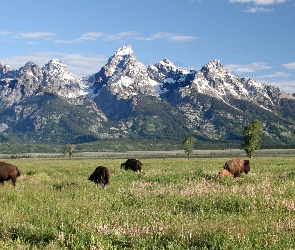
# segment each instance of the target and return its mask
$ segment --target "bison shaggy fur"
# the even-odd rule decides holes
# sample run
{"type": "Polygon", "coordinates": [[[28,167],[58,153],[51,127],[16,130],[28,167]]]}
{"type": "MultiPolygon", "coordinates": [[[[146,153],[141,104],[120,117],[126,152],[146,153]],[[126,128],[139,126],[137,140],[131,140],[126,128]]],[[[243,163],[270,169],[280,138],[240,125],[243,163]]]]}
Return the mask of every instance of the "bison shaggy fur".
{"type": "Polygon", "coordinates": [[[88,179],[89,180],[97,184],[97,185],[100,184],[104,187],[110,183],[110,172],[108,168],[103,166],[98,166],[95,170],[90,176],[88,179]]]}
{"type": "Polygon", "coordinates": [[[223,169],[219,171],[217,175],[217,177],[221,178],[224,177],[233,177],[233,176],[227,169],[223,169]]]}
{"type": "Polygon", "coordinates": [[[121,163],[121,169],[123,169],[128,170],[128,169],[132,170],[136,172],[141,172],[142,168],[142,164],[143,165],[139,160],[132,158],[128,159],[125,163],[121,163]]]}
{"type": "Polygon", "coordinates": [[[20,172],[18,168],[15,166],[9,163],[5,162],[0,162],[0,184],[1,182],[4,186],[4,181],[7,181],[11,179],[14,186],[15,186],[16,180],[16,178],[20,176],[20,172]]]}
{"type": "Polygon", "coordinates": [[[244,160],[237,158],[230,160],[229,161],[225,163],[224,168],[225,169],[229,171],[234,177],[240,177],[243,172],[247,174],[250,170],[250,161],[248,160],[244,160]]]}

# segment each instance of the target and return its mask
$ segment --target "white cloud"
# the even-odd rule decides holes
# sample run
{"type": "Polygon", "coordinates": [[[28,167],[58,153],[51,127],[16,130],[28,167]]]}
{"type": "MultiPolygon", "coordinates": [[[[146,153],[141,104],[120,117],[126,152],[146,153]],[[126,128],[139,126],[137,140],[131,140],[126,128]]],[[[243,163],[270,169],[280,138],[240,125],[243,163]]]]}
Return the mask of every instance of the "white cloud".
{"type": "Polygon", "coordinates": [[[31,45],[37,44],[39,43],[38,40],[50,40],[57,35],[56,33],[48,32],[14,32],[4,31],[0,31],[0,37],[4,38],[6,42],[11,43],[17,41],[25,41],[26,44],[31,45]]]}
{"type": "Polygon", "coordinates": [[[274,8],[270,8],[262,7],[260,6],[266,6],[284,3],[290,0],[229,0],[229,3],[238,3],[255,5],[255,7],[251,6],[252,7],[248,6],[244,11],[243,9],[243,12],[252,13],[269,12],[273,12],[274,10],[274,8]]]}
{"type": "Polygon", "coordinates": [[[76,75],[81,77],[89,75],[98,72],[107,62],[108,58],[107,58],[103,56],[95,55],[97,56],[78,54],[61,54],[60,57],[62,61],[66,64],[71,72],[76,75]]]}
{"type": "Polygon", "coordinates": [[[81,77],[89,75],[98,72],[101,68],[101,67],[107,63],[107,58],[103,56],[95,55],[96,56],[91,55],[77,54],[69,54],[54,52],[44,52],[40,51],[32,54],[31,55],[10,57],[8,58],[0,58],[0,62],[9,65],[14,71],[24,66],[27,62],[31,61],[37,64],[41,68],[53,58],[57,58],[65,63],[68,67],[69,71],[76,75],[81,77]]]}
{"type": "Polygon", "coordinates": [[[286,68],[291,70],[295,70],[295,62],[293,62],[291,63],[283,64],[282,66],[286,68]]]}
{"type": "Polygon", "coordinates": [[[56,36],[57,36],[57,34],[49,32],[20,32],[15,34],[14,38],[27,39],[39,39],[50,38],[56,36]]]}
{"type": "Polygon", "coordinates": [[[152,40],[159,39],[161,39],[169,41],[180,42],[192,41],[197,39],[199,38],[192,36],[182,35],[175,33],[163,32],[160,32],[153,34],[151,37],[152,40]]]}
{"type": "Polygon", "coordinates": [[[279,4],[287,2],[289,0],[229,0],[229,3],[245,3],[257,5],[268,5],[279,4]]]}
{"type": "Polygon", "coordinates": [[[257,62],[253,63],[244,65],[232,64],[225,65],[225,66],[230,72],[238,74],[245,73],[255,72],[259,70],[267,70],[272,68],[272,67],[267,65],[266,63],[262,62],[257,62]]]}
{"type": "Polygon", "coordinates": [[[159,32],[155,33],[148,37],[141,36],[141,35],[136,32],[132,31],[128,31],[126,32],[121,32],[114,34],[110,34],[106,35],[105,40],[113,40],[132,39],[147,41],[162,40],[177,42],[185,42],[194,40],[199,38],[192,36],[184,35],[175,33],[163,32],[159,32]]]}
{"type": "Polygon", "coordinates": [[[2,37],[7,36],[11,34],[11,32],[5,31],[1,30],[3,31],[0,31],[0,37],[2,37]]]}
{"type": "Polygon", "coordinates": [[[53,43],[60,44],[67,44],[75,42],[74,40],[63,40],[59,39],[61,40],[53,40],[53,43]]]}
{"type": "MultiPolygon", "coordinates": [[[[52,39],[53,43],[58,44],[67,44],[79,42],[86,42],[99,40],[104,41],[124,41],[128,39],[131,40],[142,40],[146,41],[163,40],[171,42],[187,42],[192,41],[198,39],[198,37],[194,36],[187,35],[175,33],[165,32],[158,32],[146,37],[142,36],[137,32],[133,31],[124,31],[112,34],[105,33],[96,31],[90,31],[92,32],[87,32],[75,39],[69,40],[71,39],[52,39]]],[[[34,40],[41,39],[51,39],[58,36],[57,34],[49,32],[17,32],[19,33],[4,31],[0,31],[0,37],[10,37],[10,39],[22,39],[28,40],[27,43],[32,45],[38,43],[34,40]]]]}
{"type": "Polygon", "coordinates": [[[268,78],[275,79],[287,78],[293,75],[288,73],[282,72],[276,72],[274,73],[265,75],[257,76],[256,78],[264,79],[268,78]]]}
{"type": "Polygon", "coordinates": [[[100,32],[88,32],[83,34],[81,35],[83,36],[81,36],[76,40],[81,41],[97,40],[97,38],[102,37],[105,35],[104,33],[100,32]]]}
{"type": "Polygon", "coordinates": [[[134,38],[136,39],[138,35],[137,32],[131,31],[124,31],[126,32],[121,32],[114,34],[110,34],[106,35],[105,39],[108,40],[120,40],[128,38],[134,38]]]}
{"type": "Polygon", "coordinates": [[[58,43],[68,43],[80,41],[92,41],[100,39],[104,41],[111,41],[109,40],[116,41],[122,41],[128,39],[142,40],[145,41],[163,40],[175,42],[185,42],[192,41],[198,39],[198,37],[174,33],[164,32],[158,32],[153,34],[149,37],[145,37],[134,31],[122,31],[124,32],[113,33],[115,34],[110,34],[99,32],[88,32],[84,34],[78,38],[74,40],[56,40],[53,42],[58,43]]]}
{"type": "Polygon", "coordinates": [[[38,42],[32,41],[27,41],[26,43],[29,45],[33,45],[38,44],[38,42]]]}
{"type": "Polygon", "coordinates": [[[150,37],[143,37],[139,36],[135,38],[138,40],[147,41],[153,41],[154,39],[150,37]]]}
{"type": "Polygon", "coordinates": [[[81,35],[81,36],[74,40],[56,40],[53,42],[62,44],[63,43],[83,42],[92,41],[94,41],[99,39],[103,41],[115,40],[134,39],[138,39],[138,33],[133,31],[125,31],[112,34],[105,33],[101,32],[93,31],[92,32],[88,32],[81,35]]]}
{"type": "Polygon", "coordinates": [[[250,13],[267,12],[273,12],[274,10],[273,8],[269,9],[271,8],[257,7],[247,7],[247,9],[242,11],[250,13]]]}

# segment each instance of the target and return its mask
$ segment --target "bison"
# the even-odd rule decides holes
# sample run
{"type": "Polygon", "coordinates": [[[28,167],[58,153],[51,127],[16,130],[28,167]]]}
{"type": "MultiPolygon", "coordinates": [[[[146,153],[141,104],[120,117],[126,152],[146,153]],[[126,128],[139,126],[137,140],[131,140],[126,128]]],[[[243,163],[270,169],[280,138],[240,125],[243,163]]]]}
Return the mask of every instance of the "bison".
{"type": "Polygon", "coordinates": [[[224,177],[233,177],[233,176],[227,169],[223,169],[219,171],[217,175],[217,177],[221,178],[224,177]]]}
{"type": "Polygon", "coordinates": [[[104,187],[110,183],[110,172],[108,168],[103,166],[98,166],[95,170],[90,176],[88,179],[89,180],[97,184],[101,184],[103,188],[104,187]]]}
{"type": "Polygon", "coordinates": [[[18,168],[15,166],[9,163],[5,162],[0,162],[0,184],[1,182],[4,186],[4,181],[7,181],[11,179],[14,186],[15,186],[16,182],[16,178],[20,176],[20,172],[18,168]]]}
{"type": "Polygon", "coordinates": [[[128,159],[125,163],[121,163],[121,169],[125,169],[126,170],[130,169],[136,172],[141,172],[142,168],[142,164],[143,165],[139,160],[132,158],[130,159],[128,159]]]}
{"type": "Polygon", "coordinates": [[[234,178],[239,177],[244,172],[247,174],[250,170],[250,164],[249,160],[244,160],[237,158],[235,159],[229,160],[229,161],[225,163],[224,168],[225,169],[229,171],[234,177],[234,178]]]}

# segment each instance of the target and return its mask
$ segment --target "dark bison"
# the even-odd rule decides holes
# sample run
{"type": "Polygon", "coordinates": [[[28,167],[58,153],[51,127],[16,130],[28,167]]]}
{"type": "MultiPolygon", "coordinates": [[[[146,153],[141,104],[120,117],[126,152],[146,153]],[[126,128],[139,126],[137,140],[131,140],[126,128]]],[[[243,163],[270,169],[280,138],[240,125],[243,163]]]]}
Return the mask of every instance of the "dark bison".
{"type": "Polygon", "coordinates": [[[7,181],[11,179],[14,186],[15,186],[16,180],[16,178],[20,176],[20,172],[18,168],[15,166],[9,163],[4,162],[0,162],[0,184],[1,182],[4,186],[4,181],[7,181]]]}
{"type": "Polygon", "coordinates": [[[219,171],[217,175],[217,177],[221,178],[224,177],[233,177],[233,176],[227,169],[223,169],[219,171]]]}
{"type": "Polygon", "coordinates": [[[88,179],[89,180],[97,184],[97,185],[100,184],[104,187],[109,184],[110,180],[110,172],[108,168],[103,166],[98,166],[95,170],[90,176],[88,179]]]}
{"type": "Polygon", "coordinates": [[[125,163],[121,163],[121,169],[123,169],[128,170],[128,169],[132,170],[136,172],[141,172],[142,168],[142,164],[143,165],[139,160],[132,158],[130,159],[128,159],[125,163]]]}
{"type": "Polygon", "coordinates": [[[249,160],[244,160],[236,158],[236,159],[229,160],[229,161],[225,163],[224,168],[225,169],[229,171],[234,177],[240,177],[240,175],[244,172],[247,174],[250,170],[250,164],[249,160]]]}

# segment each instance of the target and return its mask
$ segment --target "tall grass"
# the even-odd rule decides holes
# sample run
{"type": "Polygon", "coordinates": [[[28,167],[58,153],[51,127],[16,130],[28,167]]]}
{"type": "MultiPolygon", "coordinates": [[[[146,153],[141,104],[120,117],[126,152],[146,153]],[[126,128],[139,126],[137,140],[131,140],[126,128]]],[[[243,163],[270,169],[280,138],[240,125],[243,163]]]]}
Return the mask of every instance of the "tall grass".
{"type": "Polygon", "coordinates": [[[216,178],[216,172],[222,168],[227,158],[194,158],[189,160],[181,158],[140,159],[144,164],[142,173],[120,170],[120,164],[126,159],[61,159],[57,160],[51,159],[12,159],[8,161],[18,166],[22,175],[17,181],[15,189],[9,182],[0,187],[0,249],[291,249],[295,248],[295,157],[264,157],[251,160],[251,172],[237,179],[226,178],[220,179],[216,178]],[[108,166],[111,173],[110,185],[103,189],[86,179],[98,165],[108,166]]]}

